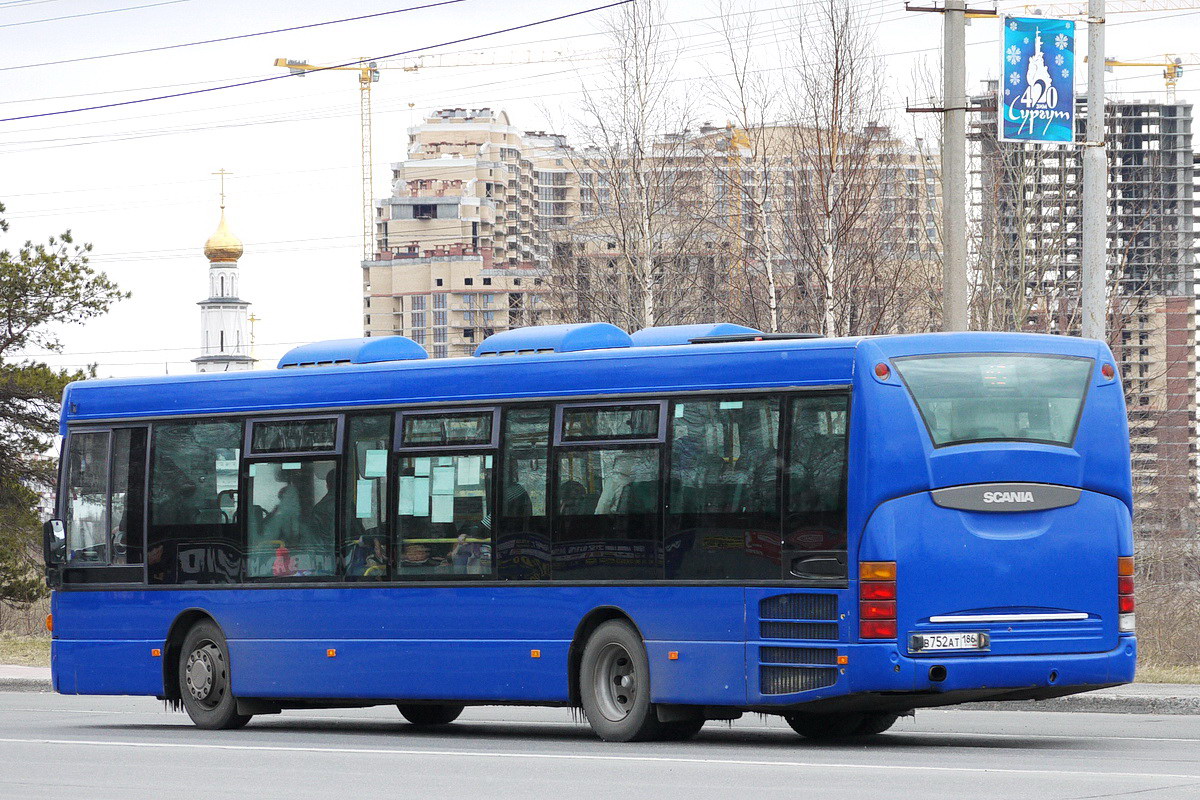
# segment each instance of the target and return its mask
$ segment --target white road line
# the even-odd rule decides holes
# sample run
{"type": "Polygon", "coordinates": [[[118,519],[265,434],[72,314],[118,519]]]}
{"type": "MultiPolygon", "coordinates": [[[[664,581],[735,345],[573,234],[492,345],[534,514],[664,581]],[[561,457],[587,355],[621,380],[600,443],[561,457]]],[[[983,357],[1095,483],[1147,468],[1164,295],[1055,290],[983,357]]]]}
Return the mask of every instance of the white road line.
{"type": "Polygon", "coordinates": [[[584,761],[768,767],[817,768],[852,770],[1002,774],[1015,775],[1047,775],[1109,778],[1160,779],[1174,778],[1192,780],[1200,779],[1200,773],[1190,774],[1077,771],[999,768],[902,765],[727,759],[665,756],[601,755],[453,750],[245,745],[225,745],[221,744],[49,739],[39,738],[0,738],[0,743],[107,747],[114,748],[188,749],[258,752],[291,752],[324,754],[405,755],[425,757],[584,761]]]}
{"type": "MultiPolygon", "coordinates": [[[[1097,735],[1037,734],[940,730],[913,730],[899,727],[891,729],[890,733],[896,735],[926,737],[964,737],[1020,739],[1047,739],[1081,741],[1111,741],[1200,743],[1200,737],[1146,737],[1097,735]]],[[[187,719],[172,712],[151,712],[72,709],[37,709],[11,708],[0,710],[0,717],[7,712],[17,712],[47,714],[84,714],[169,717],[179,721],[181,729],[192,729],[187,719]]],[[[391,719],[380,716],[374,717],[339,715],[320,716],[290,714],[262,720],[267,724],[262,729],[269,729],[273,722],[293,722],[298,721],[350,723],[354,722],[405,725],[399,718],[391,719]]],[[[513,719],[504,720],[460,718],[458,725],[562,726],[588,730],[586,723],[552,720],[513,719]]],[[[791,732],[784,723],[777,726],[736,724],[732,730],[743,731],[750,730],[756,731],[791,732]]]]}

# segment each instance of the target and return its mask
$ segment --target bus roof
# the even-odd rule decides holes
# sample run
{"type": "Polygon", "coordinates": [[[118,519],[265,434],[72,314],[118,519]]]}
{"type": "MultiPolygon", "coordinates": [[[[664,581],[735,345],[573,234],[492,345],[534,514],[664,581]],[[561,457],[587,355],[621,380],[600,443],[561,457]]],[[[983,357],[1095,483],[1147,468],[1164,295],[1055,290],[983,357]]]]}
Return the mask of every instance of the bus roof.
{"type": "Polygon", "coordinates": [[[378,362],[319,367],[92,380],[71,383],[64,393],[62,424],[106,420],[355,408],[413,404],[472,403],[544,398],[849,385],[853,381],[856,352],[866,342],[883,357],[944,352],[1043,352],[1096,357],[1108,352],[1101,342],[1061,336],[999,333],[934,333],[842,339],[794,339],[618,348],[508,356],[378,362]]]}

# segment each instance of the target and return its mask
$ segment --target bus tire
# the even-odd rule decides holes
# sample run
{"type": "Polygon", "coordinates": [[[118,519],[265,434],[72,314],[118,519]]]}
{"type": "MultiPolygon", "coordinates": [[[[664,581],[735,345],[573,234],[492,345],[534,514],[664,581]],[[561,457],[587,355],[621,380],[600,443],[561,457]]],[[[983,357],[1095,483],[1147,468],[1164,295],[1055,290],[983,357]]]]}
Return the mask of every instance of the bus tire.
{"type": "Polygon", "coordinates": [[[869,712],[864,715],[864,719],[855,730],[853,736],[869,736],[883,733],[892,727],[898,719],[899,715],[886,712],[869,712]]]}
{"type": "Polygon", "coordinates": [[[868,715],[861,713],[836,713],[820,714],[800,712],[784,714],[785,719],[795,732],[806,738],[817,740],[829,740],[846,738],[856,735],[868,715]]]}
{"type": "Polygon", "coordinates": [[[449,724],[455,721],[461,714],[465,707],[457,704],[397,704],[398,709],[403,717],[414,726],[423,727],[431,727],[449,724]]]}
{"type": "Polygon", "coordinates": [[[209,619],[194,624],[183,640],[178,668],[178,679],[180,695],[184,709],[197,727],[208,730],[224,730],[241,728],[250,721],[251,715],[237,713],[237,703],[232,691],[231,674],[227,642],[220,628],[209,619]]]}
{"type": "Polygon", "coordinates": [[[581,658],[579,681],[581,705],[590,726],[602,740],[614,742],[646,741],[659,738],[664,731],[650,697],[649,665],[644,644],[639,634],[630,624],[621,620],[610,620],[598,626],[588,640],[581,658]]]}

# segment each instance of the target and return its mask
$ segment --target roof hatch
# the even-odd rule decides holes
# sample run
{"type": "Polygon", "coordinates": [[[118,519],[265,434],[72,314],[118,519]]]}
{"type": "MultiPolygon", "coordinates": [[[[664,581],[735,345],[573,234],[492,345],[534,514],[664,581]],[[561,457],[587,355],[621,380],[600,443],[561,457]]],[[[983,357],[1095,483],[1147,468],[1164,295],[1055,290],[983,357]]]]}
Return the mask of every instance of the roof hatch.
{"type": "Polygon", "coordinates": [[[523,355],[554,352],[558,353],[615,348],[626,348],[633,345],[630,335],[613,325],[606,323],[582,323],[524,327],[496,333],[486,338],[475,351],[474,356],[492,356],[523,355]]]}
{"type": "Polygon", "coordinates": [[[428,355],[422,346],[404,335],[319,341],[298,346],[287,352],[279,361],[277,367],[281,369],[289,368],[373,363],[427,359],[428,355]]]}
{"type": "Polygon", "coordinates": [[[634,346],[658,346],[691,344],[694,340],[717,336],[737,336],[762,335],[762,331],[741,325],[729,323],[705,323],[697,324],[661,326],[645,328],[632,334],[631,338],[634,346]]]}

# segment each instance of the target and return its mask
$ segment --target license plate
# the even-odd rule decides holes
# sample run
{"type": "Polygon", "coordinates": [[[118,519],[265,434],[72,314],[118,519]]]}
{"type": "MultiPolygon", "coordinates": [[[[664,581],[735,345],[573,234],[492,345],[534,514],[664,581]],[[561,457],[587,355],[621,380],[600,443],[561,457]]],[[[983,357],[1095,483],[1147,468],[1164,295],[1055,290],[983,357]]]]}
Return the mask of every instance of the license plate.
{"type": "Polygon", "coordinates": [[[942,651],[953,650],[965,650],[984,651],[989,649],[990,643],[990,636],[985,632],[949,632],[943,633],[910,634],[910,652],[942,651]]]}

